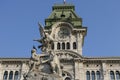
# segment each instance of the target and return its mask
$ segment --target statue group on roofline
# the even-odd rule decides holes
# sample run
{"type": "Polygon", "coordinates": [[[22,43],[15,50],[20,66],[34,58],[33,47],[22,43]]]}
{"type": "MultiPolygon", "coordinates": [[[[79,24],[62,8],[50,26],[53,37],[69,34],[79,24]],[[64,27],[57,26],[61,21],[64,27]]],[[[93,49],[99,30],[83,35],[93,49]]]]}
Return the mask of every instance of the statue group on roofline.
{"type": "MultiPolygon", "coordinates": [[[[32,77],[36,77],[35,76],[35,74],[31,74],[31,73],[35,72],[39,72],[36,74],[37,75],[41,73],[46,74],[51,74],[56,75],[60,77],[61,77],[62,73],[60,62],[58,57],[54,52],[50,51],[50,52],[46,54],[42,53],[44,54],[38,54],[36,53],[36,49],[32,49],[31,52],[31,57],[29,65],[29,69],[28,73],[24,74],[24,80],[32,80],[28,78],[32,77]],[[45,72],[41,70],[43,69],[41,68],[40,68],[43,64],[47,64],[49,68],[44,69],[47,70],[45,72]],[[49,72],[50,70],[50,73],[45,73],[48,71],[49,72]],[[42,59],[46,57],[49,57],[45,59],[42,59]]],[[[44,66],[43,68],[45,68],[44,66]]]]}
{"type": "MultiPolygon", "coordinates": [[[[37,53],[36,49],[37,50],[34,46],[33,49],[31,51],[31,57],[29,65],[29,69],[28,73],[26,73],[23,75],[24,79],[25,80],[34,80],[32,79],[36,80],[40,80],[40,79],[35,79],[37,78],[37,75],[39,75],[39,78],[41,77],[41,80],[44,80],[43,77],[45,76],[49,77],[50,76],[51,78],[51,75],[48,74],[52,74],[52,78],[53,77],[57,76],[60,78],[55,80],[63,80],[61,79],[62,71],[59,59],[55,52],[51,51],[50,48],[52,41],[53,43],[53,39],[47,32],[46,34],[42,26],[39,24],[39,29],[41,37],[42,38],[34,41],[37,41],[41,43],[40,47],[39,45],[38,48],[42,48],[41,49],[43,53],[41,54],[37,54],[37,53]]],[[[53,80],[51,79],[53,78],[49,79],[49,80],[53,80]]]]}
{"type": "Polygon", "coordinates": [[[60,74],[61,70],[60,72],[60,62],[58,56],[53,52],[52,51],[47,54],[37,54],[35,49],[32,49],[31,54],[30,66],[29,64],[30,67],[29,72],[37,70],[39,70],[38,66],[40,66],[40,64],[49,63],[52,71],[52,73],[57,74],[61,75],[60,74]],[[45,60],[44,60],[41,58],[46,56],[48,56],[50,57],[45,60]]]}

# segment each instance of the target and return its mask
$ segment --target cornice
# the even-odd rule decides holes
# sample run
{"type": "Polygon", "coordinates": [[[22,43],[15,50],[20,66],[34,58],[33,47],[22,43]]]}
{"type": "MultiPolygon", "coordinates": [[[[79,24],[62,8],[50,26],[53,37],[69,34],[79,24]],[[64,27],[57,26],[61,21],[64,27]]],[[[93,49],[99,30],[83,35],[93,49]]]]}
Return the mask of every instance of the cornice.
{"type": "Polygon", "coordinates": [[[120,57],[83,57],[83,61],[86,63],[119,63],[120,61],[120,57]]]}
{"type": "Polygon", "coordinates": [[[20,61],[24,62],[25,60],[25,62],[30,60],[30,58],[16,58],[12,57],[14,58],[10,57],[12,58],[0,58],[0,61],[3,61],[1,62],[5,61],[12,62],[10,61],[17,62],[22,62],[20,61]]]}
{"type": "Polygon", "coordinates": [[[120,57],[118,57],[112,56],[114,57],[110,56],[112,57],[82,57],[85,59],[94,60],[98,59],[96,60],[120,60],[120,57]]]}

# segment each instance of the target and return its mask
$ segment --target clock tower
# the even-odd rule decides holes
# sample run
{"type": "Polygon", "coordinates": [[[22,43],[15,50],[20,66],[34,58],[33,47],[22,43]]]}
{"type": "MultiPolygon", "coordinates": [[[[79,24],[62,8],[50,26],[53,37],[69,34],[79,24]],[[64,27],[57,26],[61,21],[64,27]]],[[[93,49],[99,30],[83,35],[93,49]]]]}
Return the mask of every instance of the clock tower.
{"type": "Polygon", "coordinates": [[[52,8],[52,12],[48,18],[46,19],[45,20],[45,29],[46,33],[48,33],[52,36],[54,40],[52,44],[51,45],[51,49],[57,52],[65,51],[69,51],[74,52],[80,55],[82,55],[82,49],[84,42],[84,38],[86,34],[87,30],[87,28],[82,26],[82,18],[77,16],[75,12],[75,8],[74,5],[70,4],[55,4],[52,8]]]}

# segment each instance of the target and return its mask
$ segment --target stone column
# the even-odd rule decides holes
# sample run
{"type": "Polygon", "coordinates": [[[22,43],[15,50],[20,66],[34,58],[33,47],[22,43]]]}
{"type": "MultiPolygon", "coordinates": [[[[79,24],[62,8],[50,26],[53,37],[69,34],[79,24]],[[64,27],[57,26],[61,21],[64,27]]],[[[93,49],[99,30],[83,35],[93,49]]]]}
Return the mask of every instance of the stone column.
{"type": "Polygon", "coordinates": [[[54,42],[54,51],[58,50],[57,49],[57,42],[54,42]]]}
{"type": "Polygon", "coordinates": [[[70,50],[73,50],[73,43],[74,42],[70,41],[70,50]]]}

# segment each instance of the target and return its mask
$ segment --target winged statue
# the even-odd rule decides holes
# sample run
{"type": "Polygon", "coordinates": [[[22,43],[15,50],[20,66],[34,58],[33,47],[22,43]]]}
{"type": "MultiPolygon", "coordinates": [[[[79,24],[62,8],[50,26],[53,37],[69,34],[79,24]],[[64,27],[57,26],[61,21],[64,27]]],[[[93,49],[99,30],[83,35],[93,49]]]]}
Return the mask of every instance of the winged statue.
{"type": "Polygon", "coordinates": [[[38,23],[39,29],[40,34],[42,38],[45,38],[46,37],[44,29],[40,23],[38,23]]]}
{"type": "Polygon", "coordinates": [[[44,50],[50,46],[49,44],[53,41],[53,38],[50,34],[46,33],[44,29],[40,23],[38,23],[40,35],[42,37],[39,39],[33,41],[41,42],[39,43],[43,44],[37,47],[40,48],[44,49],[44,50]]]}

